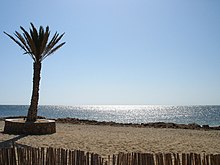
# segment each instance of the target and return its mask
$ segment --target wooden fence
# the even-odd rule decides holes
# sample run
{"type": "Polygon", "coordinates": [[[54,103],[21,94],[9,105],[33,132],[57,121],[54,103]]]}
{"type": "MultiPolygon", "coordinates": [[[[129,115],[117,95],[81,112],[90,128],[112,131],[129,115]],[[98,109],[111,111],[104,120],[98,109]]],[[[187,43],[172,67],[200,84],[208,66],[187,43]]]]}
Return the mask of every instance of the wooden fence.
{"type": "Polygon", "coordinates": [[[208,155],[202,154],[203,155],[192,153],[187,154],[169,153],[164,154],[162,153],[158,153],[154,154],[150,153],[121,153],[114,155],[110,156],[104,159],[100,155],[77,150],[72,151],[72,150],[61,149],[51,148],[43,148],[21,147],[15,147],[11,148],[0,148],[0,165],[220,165],[220,154],[212,154],[208,155]]]}
{"type": "Polygon", "coordinates": [[[119,154],[112,157],[112,165],[220,165],[220,154],[218,154],[212,155],[214,154],[206,155],[204,154],[202,155],[194,153],[185,154],[185,153],[180,154],[178,153],[165,153],[167,154],[159,153],[154,154],[150,153],[119,153],[119,154]]]}

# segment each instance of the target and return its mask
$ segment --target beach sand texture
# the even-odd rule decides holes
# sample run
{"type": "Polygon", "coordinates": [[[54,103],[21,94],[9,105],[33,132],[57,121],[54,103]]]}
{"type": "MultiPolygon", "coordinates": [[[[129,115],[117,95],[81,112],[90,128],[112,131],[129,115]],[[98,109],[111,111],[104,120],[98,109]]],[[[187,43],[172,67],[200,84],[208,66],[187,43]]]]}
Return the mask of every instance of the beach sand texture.
{"type": "Polygon", "coordinates": [[[167,152],[188,153],[192,152],[197,153],[204,153],[211,154],[220,153],[220,131],[189,130],[181,129],[153,128],[118,127],[112,126],[90,125],[86,125],[62,123],[57,123],[57,133],[50,135],[30,135],[23,137],[18,137],[18,135],[10,135],[2,133],[4,126],[4,122],[0,120],[0,147],[6,147],[10,145],[9,140],[14,138],[18,140],[15,142],[21,145],[25,145],[35,147],[45,147],[64,148],[74,150],[81,150],[96,153],[105,156],[122,152],[151,152],[156,153],[160,152],[167,153],[167,152]]]}

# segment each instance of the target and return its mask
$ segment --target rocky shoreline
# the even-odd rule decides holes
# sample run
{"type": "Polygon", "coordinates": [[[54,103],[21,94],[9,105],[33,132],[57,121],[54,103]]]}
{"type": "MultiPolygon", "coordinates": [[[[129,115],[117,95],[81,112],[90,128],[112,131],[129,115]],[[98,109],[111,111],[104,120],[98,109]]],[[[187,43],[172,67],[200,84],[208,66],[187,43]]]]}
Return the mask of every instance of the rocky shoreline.
{"type": "Polygon", "coordinates": [[[203,130],[220,130],[220,126],[212,127],[208,125],[202,125],[202,126],[198,124],[194,123],[186,124],[168,123],[163,122],[145,123],[138,124],[130,123],[120,123],[109,121],[111,122],[101,121],[91,120],[87,120],[75,118],[59,118],[55,120],[60,123],[82,124],[95,125],[100,125],[117,126],[123,126],[140,127],[157,128],[165,128],[182,129],[186,129],[203,130]]]}
{"type": "MultiPolygon", "coordinates": [[[[117,126],[123,127],[127,126],[132,127],[151,128],[167,128],[180,129],[184,129],[203,130],[220,130],[220,126],[198,125],[200,124],[194,123],[185,124],[169,123],[162,122],[146,123],[142,123],[138,124],[132,123],[119,123],[111,121],[110,122],[104,121],[89,120],[74,118],[59,118],[55,119],[52,119],[59,123],[64,123],[79,124],[98,125],[117,126]]],[[[27,118],[24,116],[18,116],[14,117],[10,117],[0,118],[0,120],[2,120],[12,118],[27,118]]],[[[45,119],[45,117],[40,116],[37,118],[41,119],[45,119]]]]}

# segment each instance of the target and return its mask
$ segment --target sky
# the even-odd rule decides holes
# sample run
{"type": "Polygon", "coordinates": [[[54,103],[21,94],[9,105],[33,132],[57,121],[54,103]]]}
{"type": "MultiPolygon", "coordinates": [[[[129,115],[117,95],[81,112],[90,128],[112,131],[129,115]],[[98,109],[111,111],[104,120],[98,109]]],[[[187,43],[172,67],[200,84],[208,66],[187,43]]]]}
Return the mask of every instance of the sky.
{"type": "Polygon", "coordinates": [[[5,31],[10,34],[20,30],[20,25],[29,30],[31,21],[36,27],[49,25],[52,34],[66,32],[62,40],[66,42],[63,47],[43,61],[40,89],[40,105],[47,105],[117,104],[166,105],[220,105],[220,1],[216,0],[111,0],[40,0],[36,1],[28,0],[2,0],[0,7],[1,20],[0,33],[0,104],[29,105],[32,90],[33,60],[27,55],[23,55],[23,51],[2,32],[5,31]]]}

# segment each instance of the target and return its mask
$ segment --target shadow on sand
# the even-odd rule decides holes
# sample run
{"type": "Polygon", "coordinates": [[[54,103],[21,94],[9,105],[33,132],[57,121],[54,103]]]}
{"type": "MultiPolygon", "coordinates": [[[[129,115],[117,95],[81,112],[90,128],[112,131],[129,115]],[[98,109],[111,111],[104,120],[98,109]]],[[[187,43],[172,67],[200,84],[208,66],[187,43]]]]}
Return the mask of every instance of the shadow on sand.
{"type": "MultiPolygon", "coordinates": [[[[16,141],[17,141],[29,135],[17,135],[17,136],[7,140],[0,142],[0,148],[10,148],[14,146],[19,147],[19,146],[22,147],[26,147],[28,146],[16,143],[16,141]]],[[[2,131],[1,133],[3,133],[2,131]]]]}

